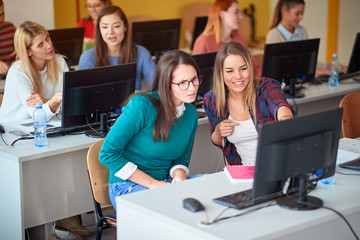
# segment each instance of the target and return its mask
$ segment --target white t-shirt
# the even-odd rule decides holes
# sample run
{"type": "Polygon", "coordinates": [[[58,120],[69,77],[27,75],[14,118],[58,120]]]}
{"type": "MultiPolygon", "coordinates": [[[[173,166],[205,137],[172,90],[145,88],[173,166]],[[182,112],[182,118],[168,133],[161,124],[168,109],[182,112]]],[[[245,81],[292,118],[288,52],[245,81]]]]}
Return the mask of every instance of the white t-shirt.
{"type": "MultiPolygon", "coordinates": [[[[30,96],[30,92],[34,92],[34,88],[29,78],[26,74],[22,65],[20,61],[16,61],[11,67],[7,75],[5,84],[3,101],[0,110],[0,123],[6,122],[19,121],[27,119],[32,118],[33,112],[35,108],[27,106],[26,102],[26,98],[30,96]]],[[[41,81],[44,88],[43,96],[49,99],[53,97],[57,92],[62,92],[63,80],[63,73],[59,74],[57,83],[51,83],[47,76],[47,66],[40,72],[41,76],[41,81]]],[[[68,67],[63,57],[57,55],[56,59],[60,65],[63,71],[68,71],[68,67]]],[[[49,119],[55,114],[50,110],[48,102],[43,104],[43,108],[46,112],[47,119],[49,119]]]]}
{"type": "Polygon", "coordinates": [[[243,121],[237,121],[233,119],[229,115],[229,118],[234,122],[239,123],[239,125],[235,126],[232,134],[227,137],[228,141],[234,144],[238,153],[242,160],[243,165],[255,165],[257,147],[258,139],[258,134],[256,130],[255,126],[251,118],[247,120],[243,121]]]}

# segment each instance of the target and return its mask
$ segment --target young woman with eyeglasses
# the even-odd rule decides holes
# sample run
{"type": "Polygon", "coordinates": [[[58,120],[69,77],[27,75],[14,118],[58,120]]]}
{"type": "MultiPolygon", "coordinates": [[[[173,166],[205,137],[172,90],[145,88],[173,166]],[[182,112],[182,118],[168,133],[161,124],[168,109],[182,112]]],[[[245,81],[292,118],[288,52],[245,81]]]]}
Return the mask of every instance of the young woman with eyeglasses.
{"type": "Polygon", "coordinates": [[[270,79],[256,79],[253,75],[253,67],[250,55],[246,48],[241,44],[234,42],[230,42],[223,45],[217,53],[214,70],[214,89],[204,96],[204,107],[210,123],[211,141],[222,150],[228,164],[233,165],[255,165],[257,142],[258,135],[257,130],[258,124],[277,120],[281,121],[291,118],[295,113],[292,107],[287,101],[278,81],[270,79]]]}
{"type": "Polygon", "coordinates": [[[196,109],[191,103],[195,101],[198,88],[201,81],[197,64],[191,56],[179,50],[173,50],[164,54],[160,59],[156,67],[154,79],[150,88],[150,92],[138,92],[131,96],[122,109],[122,113],[117,120],[106,137],[100,152],[100,162],[109,168],[109,195],[113,205],[116,209],[115,196],[121,195],[183,181],[188,178],[188,167],[193,143],[198,123],[198,115],[196,109]]]}

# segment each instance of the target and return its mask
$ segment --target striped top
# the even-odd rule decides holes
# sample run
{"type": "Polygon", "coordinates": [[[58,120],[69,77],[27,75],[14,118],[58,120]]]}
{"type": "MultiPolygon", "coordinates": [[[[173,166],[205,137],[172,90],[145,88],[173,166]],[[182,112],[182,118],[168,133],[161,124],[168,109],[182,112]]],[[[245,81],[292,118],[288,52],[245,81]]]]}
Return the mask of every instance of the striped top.
{"type": "Polygon", "coordinates": [[[15,59],[14,55],[13,57],[9,55],[14,52],[14,34],[16,30],[15,26],[12,23],[8,22],[4,22],[3,26],[0,29],[0,60],[10,65],[15,59]]]}

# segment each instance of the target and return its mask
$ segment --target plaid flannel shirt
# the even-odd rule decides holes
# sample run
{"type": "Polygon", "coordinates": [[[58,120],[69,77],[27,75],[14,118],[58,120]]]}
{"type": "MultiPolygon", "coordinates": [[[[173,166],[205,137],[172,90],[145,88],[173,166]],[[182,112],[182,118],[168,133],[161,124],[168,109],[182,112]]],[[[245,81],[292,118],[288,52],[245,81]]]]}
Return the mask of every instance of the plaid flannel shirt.
{"type": "MultiPolygon", "coordinates": [[[[294,117],[296,113],[292,107],[288,102],[282,90],[278,81],[271,79],[263,79],[258,86],[256,90],[256,119],[257,121],[256,128],[258,132],[258,124],[272,121],[276,120],[277,112],[280,107],[285,106],[292,110],[294,117]]],[[[225,116],[223,119],[222,117],[218,118],[216,109],[215,96],[212,90],[204,96],[204,106],[210,125],[210,136],[215,131],[215,127],[222,121],[229,118],[229,112],[227,102],[225,108],[225,116]]],[[[229,142],[225,136],[224,141],[224,148],[214,144],[216,146],[222,148],[223,153],[226,158],[227,162],[231,165],[242,165],[242,161],[240,156],[238,154],[235,145],[229,142]]],[[[251,118],[253,119],[253,113],[250,111],[251,118]]]]}

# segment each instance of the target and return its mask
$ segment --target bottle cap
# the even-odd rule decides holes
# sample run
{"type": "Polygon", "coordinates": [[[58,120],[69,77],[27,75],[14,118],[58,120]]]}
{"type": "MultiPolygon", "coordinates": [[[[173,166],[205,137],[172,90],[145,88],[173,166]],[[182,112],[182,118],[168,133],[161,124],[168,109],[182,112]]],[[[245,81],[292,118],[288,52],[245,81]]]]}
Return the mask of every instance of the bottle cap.
{"type": "Polygon", "coordinates": [[[338,58],[337,54],[335,52],[333,55],[333,58],[338,58]]]}
{"type": "Polygon", "coordinates": [[[42,108],[42,103],[41,102],[37,102],[36,104],[36,108],[42,108]]]}

